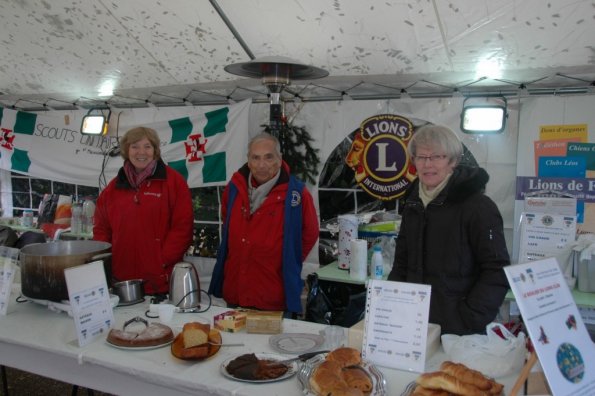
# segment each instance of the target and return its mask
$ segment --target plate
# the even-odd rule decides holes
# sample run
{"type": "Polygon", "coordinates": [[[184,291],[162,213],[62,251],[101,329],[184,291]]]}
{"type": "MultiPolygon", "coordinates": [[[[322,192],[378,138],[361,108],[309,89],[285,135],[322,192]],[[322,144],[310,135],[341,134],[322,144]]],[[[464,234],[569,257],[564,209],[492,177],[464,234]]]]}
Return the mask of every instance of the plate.
{"type": "Polygon", "coordinates": [[[128,346],[124,346],[116,345],[106,340],[106,343],[112,347],[119,349],[126,350],[143,351],[147,350],[151,350],[161,348],[166,346],[172,344],[173,340],[170,340],[161,344],[152,346],[140,346],[136,347],[128,346]]]}
{"type": "MultiPolygon", "coordinates": [[[[219,345],[208,345],[208,352],[206,356],[192,356],[192,351],[185,348],[184,347],[182,336],[182,333],[179,333],[175,338],[171,346],[171,353],[176,357],[183,360],[188,360],[199,361],[204,360],[216,354],[220,350],[221,346],[219,345]]],[[[221,333],[216,329],[210,329],[208,340],[214,343],[222,344],[222,340],[221,333]]]]}
{"type": "MultiPolygon", "coordinates": [[[[308,360],[303,364],[298,373],[298,379],[304,390],[304,394],[308,396],[314,396],[317,394],[311,389],[310,378],[318,365],[325,361],[327,354],[320,354],[308,360]]],[[[370,395],[379,396],[387,396],[387,386],[383,374],[371,363],[364,360],[360,365],[364,371],[366,371],[372,380],[372,390],[370,395]]]]}
{"type": "Polygon", "coordinates": [[[300,354],[318,350],[324,343],[324,337],[316,334],[298,333],[284,333],[282,334],[274,335],[269,338],[269,343],[271,347],[279,353],[292,354],[300,354]]]}
{"type": "Polygon", "coordinates": [[[409,383],[405,389],[401,394],[401,396],[411,396],[417,385],[418,384],[414,381],[413,381],[409,383]]]}
{"type": "MultiPolygon", "coordinates": [[[[297,373],[297,362],[291,362],[286,364],[288,367],[288,371],[283,375],[274,379],[254,380],[243,379],[237,378],[233,376],[227,372],[227,366],[231,361],[242,355],[238,355],[223,362],[220,367],[220,370],[225,377],[236,381],[252,383],[265,383],[281,381],[289,378],[293,376],[297,373]]],[[[254,353],[258,359],[263,359],[275,361],[280,361],[285,360],[288,358],[282,355],[267,353],[254,353]]]]}

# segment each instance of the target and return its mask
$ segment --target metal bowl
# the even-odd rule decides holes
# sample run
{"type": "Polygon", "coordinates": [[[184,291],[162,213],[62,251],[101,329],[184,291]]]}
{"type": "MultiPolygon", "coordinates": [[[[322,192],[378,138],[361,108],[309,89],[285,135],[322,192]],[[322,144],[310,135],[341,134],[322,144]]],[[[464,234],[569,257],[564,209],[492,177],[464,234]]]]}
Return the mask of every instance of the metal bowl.
{"type": "Polygon", "coordinates": [[[143,281],[142,279],[132,279],[134,280],[129,280],[117,282],[113,284],[113,293],[119,297],[119,303],[122,304],[137,302],[143,299],[144,296],[142,287],[143,281]]]}

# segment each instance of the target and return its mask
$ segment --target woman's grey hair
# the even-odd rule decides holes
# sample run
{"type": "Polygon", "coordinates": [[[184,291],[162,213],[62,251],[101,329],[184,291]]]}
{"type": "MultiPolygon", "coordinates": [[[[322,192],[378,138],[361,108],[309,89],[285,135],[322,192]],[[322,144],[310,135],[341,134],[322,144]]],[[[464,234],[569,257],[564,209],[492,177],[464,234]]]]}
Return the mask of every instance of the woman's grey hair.
{"type": "Polygon", "coordinates": [[[277,153],[280,158],[282,157],[281,152],[281,148],[279,140],[274,136],[268,133],[264,132],[262,132],[250,139],[249,143],[248,144],[248,156],[251,148],[254,143],[264,140],[273,141],[275,144],[275,149],[277,153]]]}
{"type": "Polygon", "coordinates": [[[444,126],[434,125],[425,125],[417,130],[414,134],[408,145],[408,150],[409,154],[412,158],[416,156],[417,148],[420,146],[429,147],[437,150],[444,151],[444,153],[449,158],[449,162],[454,161],[456,166],[460,161],[463,153],[463,146],[456,134],[450,129],[444,126]]]}

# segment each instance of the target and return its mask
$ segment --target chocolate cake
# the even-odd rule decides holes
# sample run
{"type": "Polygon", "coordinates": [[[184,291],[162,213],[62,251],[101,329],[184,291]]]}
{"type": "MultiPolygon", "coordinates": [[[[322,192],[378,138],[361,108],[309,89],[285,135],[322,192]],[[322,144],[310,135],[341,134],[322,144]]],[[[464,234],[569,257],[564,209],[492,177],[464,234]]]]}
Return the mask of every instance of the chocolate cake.
{"type": "Polygon", "coordinates": [[[277,378],[285,374],[290,369],[286,365],[277,363],[272,360],[258,359],[254,353],[242,355],[230,361],[226,368],[227,372],[235,378],[247,380],[264,380],[277,378]]]}

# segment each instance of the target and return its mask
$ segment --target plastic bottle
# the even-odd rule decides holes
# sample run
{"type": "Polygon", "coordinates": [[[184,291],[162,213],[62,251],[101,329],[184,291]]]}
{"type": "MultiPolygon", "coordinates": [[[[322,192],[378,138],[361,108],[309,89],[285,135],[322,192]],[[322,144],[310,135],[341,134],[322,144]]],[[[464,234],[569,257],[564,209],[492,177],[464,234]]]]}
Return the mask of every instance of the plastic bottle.
{"type": "Polygon", "coordinates": [[[74,234],[80,234],[82,231],[82,216],[83,218],[82,209],[82,205],[79,203],[75,203],[72,205],[71,212],[72,213],[71,220],[71,232],[74,234]]]}
{"type": "Polygon", "coordinates": [[[25,210],[23,213],[21,221],[21,225],[24,227],[29,227],[29,228],[33,227],[33,212],[30,210],[25,210]]]}
{"type": "Polygon", "coordinates": [[[90,199],[86,199],[82,206],[82,233],[93,233],[93,223],[95,207],[95,203],[90,199]]]}
{"type": "Polygon", "coordinates": [[[375,245],[373,250],[373,254],[371,260],[371,275],[373,279],[383,280],[384,271],[383,258],[381,248],[379,245],[375,245]]]}

